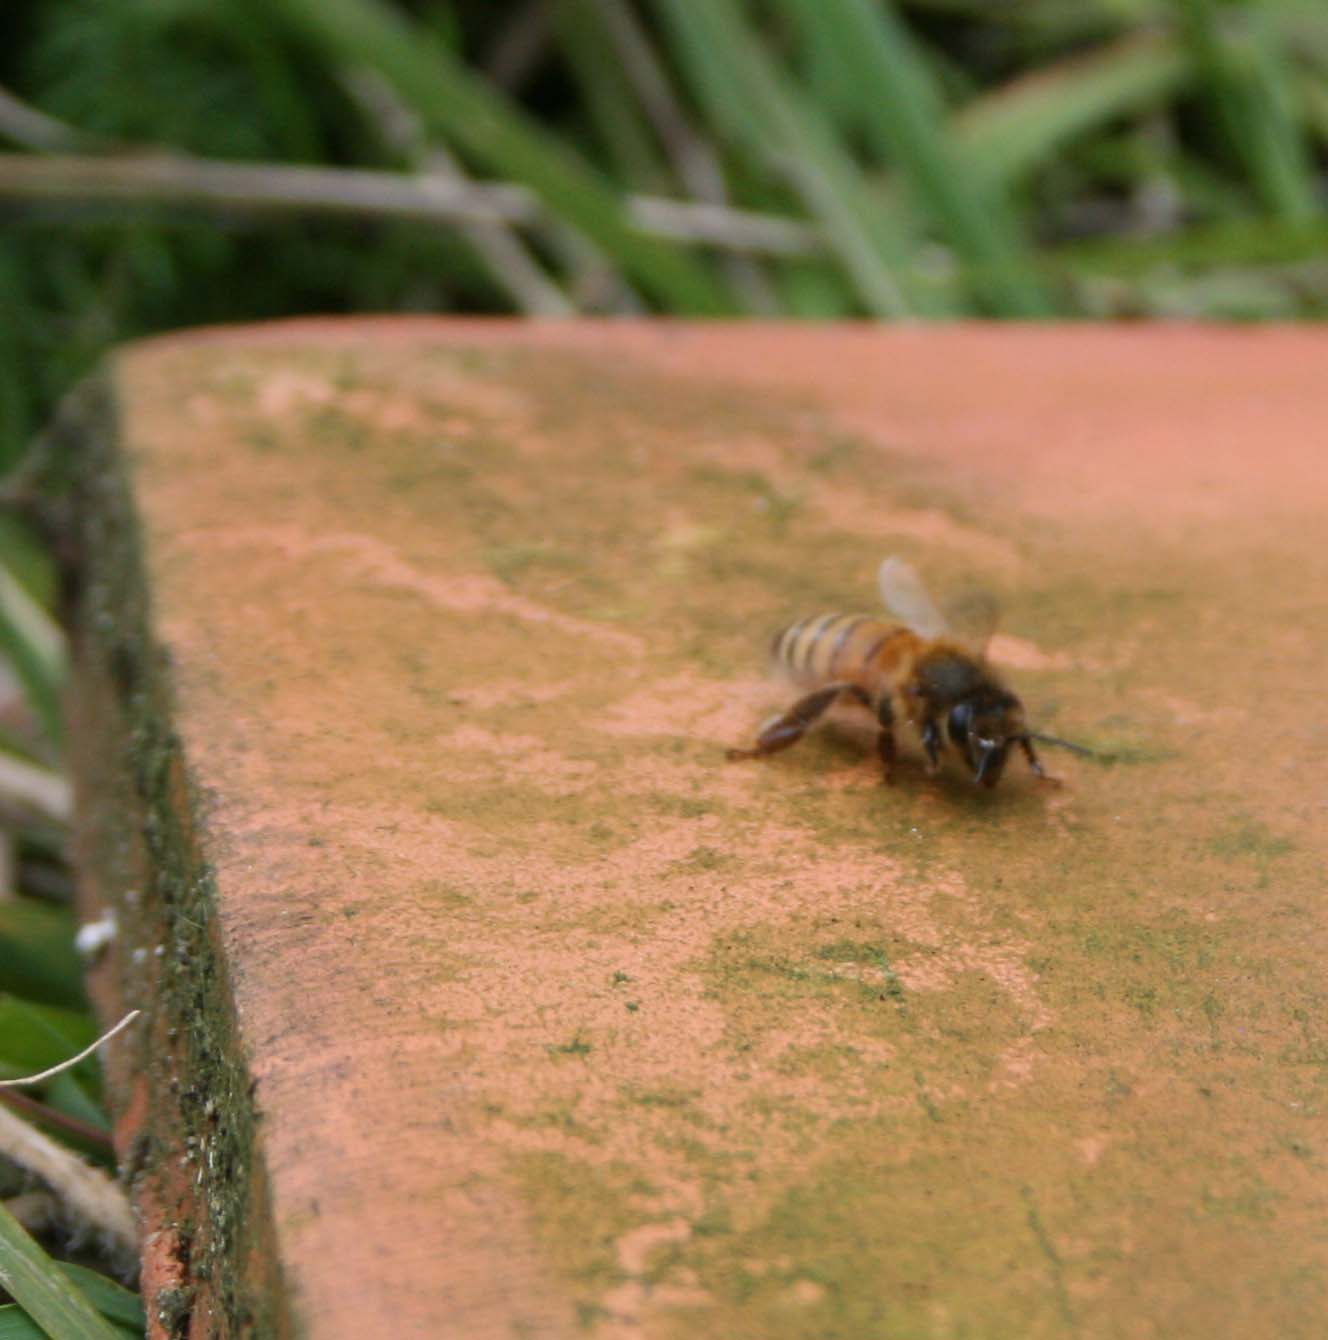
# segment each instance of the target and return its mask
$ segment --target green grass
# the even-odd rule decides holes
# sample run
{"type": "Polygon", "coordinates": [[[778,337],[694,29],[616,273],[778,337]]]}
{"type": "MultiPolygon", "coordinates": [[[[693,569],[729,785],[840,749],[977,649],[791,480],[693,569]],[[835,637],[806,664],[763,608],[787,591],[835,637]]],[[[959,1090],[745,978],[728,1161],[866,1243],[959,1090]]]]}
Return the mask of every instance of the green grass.
{"type": "MultiPolygon", "coordinates": [[[[10,886],[0,891],[0,1080],[14,1080],[45,1070],[82,1051],[99,1033],[83,990],[82,965],[72,945],[75,923],[64,856],[68,800],[62,769],[62,732],[59,706],[66,661],[64,637],[50,616],[57,586],[49,558],[19,526],[0,528],[0,651],[9,661],[20,698],[7,706],[11,727],[0,741],[0,805],[9,825],[4,837],[13,855],[10,886]]],[[[0,1339],[113,1340],[144,1332],[140,1299],[104,1276],[54,1259],[0,1200],[0,1287],[13,1301],[0,1305],[0,1339]]],[[[100,1072],[95,1059],[90,1059],[38,1085],[0,1090],[7,1116],[27,1117],[50,1138],[101,1164],[112,1163],[108,1116],[102,1106],[100,1072]]]]}
{"type": "Polygon", "coordinates": [[[0,1307],[0,1336],[31,1336],[53,1340],[123,1340],[126,1335],[143,1333],[142,1313],[133,1296],[87,1271],[71,1272],[53,1262],[6,1208],[0,1202],[0,1285],[15,1299],[15,1308],[0,1307]],[[97,1281],[90,1290],[87,1286],[90,1278],[97,1281]],[[127,1327],[112,1323],[127,1320],[127,1327]]]}

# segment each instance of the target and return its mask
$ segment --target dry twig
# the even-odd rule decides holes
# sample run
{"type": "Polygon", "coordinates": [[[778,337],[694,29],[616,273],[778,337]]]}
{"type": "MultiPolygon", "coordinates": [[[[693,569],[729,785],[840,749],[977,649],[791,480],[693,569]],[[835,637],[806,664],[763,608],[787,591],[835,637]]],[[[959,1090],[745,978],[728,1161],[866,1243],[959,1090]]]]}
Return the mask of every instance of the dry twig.
{"type": "Polygon", "coordinates": [[[58,1144],[4,1108],[0,1106],[0,1152],[44,1182],[77,1220],[105,1234],[116,1249],[131,1253],[136,1249],[136,1233],[133,1215],[126,1194],[107,1174],[87,1164],[71,1151],[58,1144]]]}
{"type": "Polygon", "coordinates": [[[41,1072],[28,1076],[0,1081],[0,1088],[27,1086],[45,1081],[71,1068],[94,1053],[98,1048],[129,1026],[142,1013],[138,1008],[130,1011],[118,1022],[79,1053],[41,1072]]]}
{"type": "MultiPolygon", "coordinates": [[[[594,0],[600,17],[647,115],[677,175],[688,192],[705,205],[724,211],[729,206],[727,189],[719,155],[694,126],[676,96],[635,14],[622,0],[594,0]]],[[[764,272],[738,247],[724,261],[728,277],[742,295],[746,306],[757,314],[777,312],[779,302],[764,272]]],[[[633,217],[640,219],[640,213],[633,207],[633,217]]]]}
{"type": "MultiPolygon", "coordinates": [[[[575,316],[576,308],[546,275],[507,222],[496,220],[461,220],[455,225],[485,262],[494,280],[506,291],[518,309],[528,315],[548,317],[575,316]]],[[[374,122],[387,145],[417,168],[420,178],[448,185],[471,185],[459,161],[440,143],[426,139],[420,120],[375,70],[355,70],[346,76],[347,87],[374,122]]]]}
{"type": "MultiPolygon", "coordinates": [[[[534,195],[519,185],[464,182],[364,169],[338,169],[270,164],[243,164],[206,160],[168,153],[44,157],[0,153],[0,200],[84,204],[109,201],[146,205],[198,206],[249,212],[302,212],[437,221],[503,222],[524,225],[542,222],[545,217],[534,195]]],[[[633,195],[627,199],[634,222],[642,232],[682,243],[785,256],[821,254],[826,250],[818,229],[803,222],[724,207],[633,195]]]]}

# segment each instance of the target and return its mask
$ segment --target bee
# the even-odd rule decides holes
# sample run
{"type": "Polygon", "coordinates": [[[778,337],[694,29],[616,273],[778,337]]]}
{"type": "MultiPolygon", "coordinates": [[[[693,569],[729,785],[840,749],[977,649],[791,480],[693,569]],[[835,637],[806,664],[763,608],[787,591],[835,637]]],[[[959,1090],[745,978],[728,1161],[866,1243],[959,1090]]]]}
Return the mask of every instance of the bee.
{"type": "Polygon", "coordinates": [[[1034,749],[1034,740],[1088,754],[1081,746],[1028,730],[1022,703],[985,658],[985,646],[995,628],[997,609],[993,600],[972,599],[952,616],[965,627],[959,634],[934,603],[911,565],[891,556],[882,562],[877,579],[884,604],[901,622],[831,613],[803,619],[775,633],[770,650],[776,668],[807,692],[787,710],[764,725],[753,748],[727,750],[729,760],[760,758],[790,748],[833,706],[846,702],[870,710],[879,725],[877,746],[887,786],[894,781],[897,753],[895,729],[904,723],[920,738],[929,777],[938,773],[943,750],[954,749],[978,786],[992,788],[1000,781],[1011,746],[1019,747],[1036,777],[1052,782],[1034,749]]]}

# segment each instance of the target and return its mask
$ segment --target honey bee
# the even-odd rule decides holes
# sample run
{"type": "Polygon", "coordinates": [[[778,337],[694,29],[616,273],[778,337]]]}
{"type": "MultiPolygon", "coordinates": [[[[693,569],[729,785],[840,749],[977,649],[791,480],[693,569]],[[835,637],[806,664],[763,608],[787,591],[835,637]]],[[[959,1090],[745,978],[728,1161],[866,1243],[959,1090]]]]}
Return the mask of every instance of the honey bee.
{"type": "Polygon", "coordinates": [[[882,601],[902,622],[831,613],[806,618],[779,631],[772,640],[771,653],[775,667],[808,693],[762,727],[754,748],[727,750],[731,761],[764,757],[791,747],[836,703],[855,704],[872,712],[879,726],[877,745],[886,785],[894,783],[897,726],[904,722],[919,736],[929,777],[937,773],[946,744],[957,753],[979,787],[994,788],[1003,773],[1010,747],[1018,745],[1036,777],[1052,782],[1034,749],[1034,740],[1088,753],[1083,747],[1027,729],[1023,705],[985,658],[985,646],[995,628],[997,610],[993,601],[976,599],[951,616],[964,630],[957,633],[932,600],[910,564],[892,556],[881,563],[878,578],[882,601]]]}

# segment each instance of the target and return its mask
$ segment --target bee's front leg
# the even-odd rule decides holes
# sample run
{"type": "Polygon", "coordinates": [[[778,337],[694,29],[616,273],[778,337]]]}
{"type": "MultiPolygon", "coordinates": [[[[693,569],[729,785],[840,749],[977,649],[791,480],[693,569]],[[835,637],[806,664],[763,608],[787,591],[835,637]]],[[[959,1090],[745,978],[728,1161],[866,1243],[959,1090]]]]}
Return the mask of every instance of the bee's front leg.
{"type": "Polygon", "coordinates": [[[1026,757],[1031,770],[1039,780],[1051,786],[1058,787],[1063,785],[1061,779],[1051,775],[1046,772],[1030,740],[1025,736],[1021,736],[1018,742],[1026,757]]]}
{"type": "Polygon", "coordinates": [[[893,785],[896,759],[896,745],[893,727],[894,715],[889,700],[887,699],[881,702],[877,712],[880,729],[877,740],[877,749],[883,768],[883,785],[893,785]]]}
{"type": "Polygon", "coordinates": [[[942,742],[940,730],[934,718],[928,718],[922,727],[921,736],[923,747],[927,757],[926,772],[928,776],[934,776],[939,772],[940,762],[940,753],[942,742]]]}

